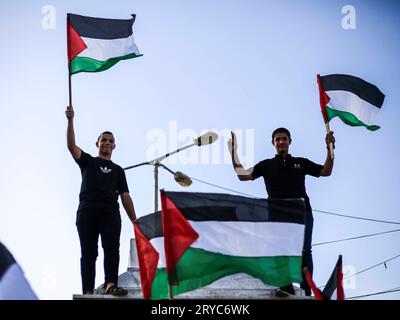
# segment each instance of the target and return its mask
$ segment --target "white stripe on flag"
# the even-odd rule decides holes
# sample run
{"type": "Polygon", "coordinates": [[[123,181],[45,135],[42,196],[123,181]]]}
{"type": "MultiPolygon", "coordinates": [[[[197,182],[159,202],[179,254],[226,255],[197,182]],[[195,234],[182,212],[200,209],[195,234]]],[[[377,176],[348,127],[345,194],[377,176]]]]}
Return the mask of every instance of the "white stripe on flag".
{"type": "Polygon", "coordinates": [[[150,240],[150,242],[154,248],[159,254],[159,259],[158,263],[157,268],[166,268],[166,262],[164,246],[164,237],[158,237],[150,240]]]}
{"type": "Polygon", "coordinates": [[[362,99],[352,92],[340,90],[335,90],[331,91],[325,91],[330,98],[328,106],[335,110],[347,112],[351,113],[356,116],[359,120],[368,125],[374,125],[374,119],[379,110],[380,109],[366,101],[362,99]]]}
{"type": "Polygon", "coordinates": [[[115,39],[100,39],[81,37],[87,47],[86,49],[81,52],[78,56],[91,58],[100,61],[105,61],[111,58],[116,57],[124,56],[131,53],[140,54],[138,49],[134,41],[133,35],[125,38],[115,39]]]}
{"type": "MultiPolygon", "coordinates": [[[[211,252],[240,257],[263,257],[286,256],[301,256],[303,247],[304,235],[304,225],[291,223],[267,222],[248,222],[226,221],[189,221],[195,231],[199,234],[199,238],[190,247],[202,249],[211,252]]],[[[166,267],[164,248],[164,237],[158,237],[150,240],[150,242],[159,254],[158,268],[166,267]]]]}
{"type": "Polygon", "coordinates": [[[268,222],[206,221],[189,221],[195,231],[199,234],[199,238],[191,246],[208,251],[232,256],[251,257],[291,256],[301,256],[302,252],[304,237],[304,225],[292,223],[268,222]]]}

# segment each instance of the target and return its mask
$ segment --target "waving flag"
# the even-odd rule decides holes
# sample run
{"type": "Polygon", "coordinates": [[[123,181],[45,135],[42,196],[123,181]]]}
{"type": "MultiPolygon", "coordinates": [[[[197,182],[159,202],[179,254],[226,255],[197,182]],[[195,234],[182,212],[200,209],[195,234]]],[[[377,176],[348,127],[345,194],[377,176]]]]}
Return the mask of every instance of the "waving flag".
{"type": "Polygon", "coordinates": [[[384,101],[385,95],[374,85],[360,78],[349,75],[339,74],[332,74],[323,76],[317,75],[317,79],[319,88],[320,102],[322,112],[324,117],[325,123],[329,122],[333,117],[339,117],[345,123],[351,126],[363,126],[372,131],[379,129],[380,127],[374,124],[374,119],[381,108],[384,101]]]}
{"type": "Polygon", "coordinates": [[[303,270],[307,282],[314,294],[316,300],[344,300],[343,278],[342,265],[342,257],[340,254],[334,269],[329,279],[322,292],[318,288],[315,284],[310,273],[306,267],[303,270]]]}
{"type": "Polygon", "coordinates": [[[218,279],[231,274],[243,272],[261,280],[268,285],[281,286],[294,282],[302,282],[301,270],[302,254],[304,235],[304,222],[305,208],[303,199],[281,200],[275,200],[255,199],[225,194],[174,192],[161,191],[165,249],[168,280],[173,287],[174,293],[188,291],[205,286],[218,279]]]}
{"type": "Polygon", "coordinates": [[[37,297],[33,291],[29,283],[25,277],[23,271],[14,258],[4,245],[0,241],[0,300],[37,300],[37,297]]]}
{"type": "Polygon", "coordinates": [[[169,290],[166,273],[166,269],[164,245],[164,240],[161,213],[160,211],[142,217],[138,219],[134,226],[135,235],[139,262],[139,270],[143,295],[145,299],[156,299],[167,298],[169,295],[169,290]]]}
{"type": "Polygon", "coordinates": [[[70,74],[75,74],[81,72],[98,72],[106,70],[110,68],[118,62],[122,60],[138,57],[141,55],[134,41],[132,27],[135,20],[135,15],[130,19],[123,20],[119,19],[109,19],[88,17],[74,14],[67,14],[67,37],[68,57],[70,74]]]}

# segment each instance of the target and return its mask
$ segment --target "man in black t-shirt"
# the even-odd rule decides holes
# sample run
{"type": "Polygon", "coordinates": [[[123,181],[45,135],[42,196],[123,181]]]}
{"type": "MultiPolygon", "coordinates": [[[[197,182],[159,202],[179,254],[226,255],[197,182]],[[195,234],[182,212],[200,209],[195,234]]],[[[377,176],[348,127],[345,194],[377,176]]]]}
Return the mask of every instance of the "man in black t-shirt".
{"type": "MultiPolygon", "coordinates": [[[[328,145],[335,142],[333,132],[329,132],[326,136],[327,152],[327,156],[324,165],[317,164],[305,158],[293,157],[289,154],[289,147],[292,142],[290,132],[284,128],[278,128],[272,134],[272,143],[276,150],[276,154],[274,158],[264,160],[258,163],[252,168],[246,170],[242,165],[237,154],[237,144],[235,135],[232,131],[232,137],[228,142],[228,148],[231,153],[233,166],[238,177],[242,181],[254,180],[260,177],[263,177],[265,185],[269,198],[304,198],[306,208],[305,227],[305,233],[303,250],[302,267],[307,266],[308,270],[312,273],[313,267],[311,248],[313,221],[312,210],[309,198],[306,192],[305,185],[305,176],[310,175],[315,177],[328,176],[331,174],[333,167],[333,160],[330,155],[328,145]]],[[[281,289],[278,294],[285,295],[285,292],[294,294],[293,285],[289,284],[281,289]]],[[[311,295],[311,290],[303,278],[303,282],[301,286],[305,291],[306,295],[311,295]]]]}
{"type": "Polygon", "coordinates": [[[74,110],[70,105],[65,112],[68,120],[67,133],[67,143],[68,149],[81,170],[82,179],[76,223],[81,245],[81,266],[82,288],[83,294],[93,294],[95,282],[95,265],[98,252],[98,238],[100,234],[104,254],[104,268],[105,276],[104,293],[118,296],[127,294],[126,290],[117,286],[118,282],[119,250],[119,243],[121,228],[121,219],[119,209],[118,196],[122,197],[121,201],[130,220],[134,223],[136,219],[135,209],[129,191],[124,170],[118,165],[111,161],[112,152],[116,146],[113,134],[107,130],[98,137],[96,144],[99,150],[98,157],[93,157],[80,149],[75,143],[75,137],[73,124],[74,110]]]}

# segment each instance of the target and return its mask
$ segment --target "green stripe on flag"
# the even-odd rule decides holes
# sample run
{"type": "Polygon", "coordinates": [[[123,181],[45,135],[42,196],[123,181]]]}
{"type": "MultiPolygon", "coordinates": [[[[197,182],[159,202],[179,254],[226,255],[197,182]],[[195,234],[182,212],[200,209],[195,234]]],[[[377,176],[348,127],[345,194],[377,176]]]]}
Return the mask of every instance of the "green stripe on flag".
{"type": "MultiPolygon", "coordinates": [[[[194,290],[200,288],[228,275],[239,273],[246,273],[263,281],[265,284],[280,287],[294,282],[298,283],[302,282],[301,268],[302,256],[249,257],[230,256],[194,248],[188,248],[180,259],[177,264],[177,272],[179,280],[179,285],[172,288],[175,295],[194,290]]],[[[153,282],[151,296],[152,299],[160,299],[167,298],[169,294],[165,267],[157,270],[155,278],[153,282]]]]}
{"type": "Polygon", "coordinates": [[[341,111],[333,109],[329,107],[326,107],[329,122],[332,118],[337,117],[338,117],[346,124],[352,126],[363,126],[367,128],[367,129],[371,131],[375,131],[379,129],[380,127],[376,125],[368,125],[363,122],[360,120],[353,114],[349,112],[341,111]]]}
{"type": "Polygon", "coordinates": [[[101,61],[87,57],[82,57],[78,56],[71,62],[70,66],[71,70],[70,69],[71,74],[75,74],[81,72],[99,72],[107,70],[120,61],[123,60],[134,58],[142,56],[142,54],[131,53],[127,55],[118,57],[114,57],[109,59],[105,61],[101,61]]]}

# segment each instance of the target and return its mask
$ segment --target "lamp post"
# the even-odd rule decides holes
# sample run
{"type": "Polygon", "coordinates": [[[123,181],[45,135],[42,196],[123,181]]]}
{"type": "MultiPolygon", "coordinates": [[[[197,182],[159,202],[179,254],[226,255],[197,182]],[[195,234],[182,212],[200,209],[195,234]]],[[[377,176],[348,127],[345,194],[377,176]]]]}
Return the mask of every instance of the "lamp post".
{"type": "Polygon", "coordinates": [[[192,143],[183,147],[152,160],[144,162],[124,168],[124,170],[128,170],[134,168],[145,165],[153,165],[153,198],[154,212],[158,211],[159,204],[158,183],[158,171],[159,167],[161,167],[172,174],[176,182],[185,187],[190,186],[192,182],[190,178],[185,174],[179,171],[174,172],[165,165],[161,163],[161,161],[172,155],[189,148],[195,146],[201,146],[210,144],[214,142],[218,139],[218,135],[213,132],[208,132],[194,139],[192,143]]]}

